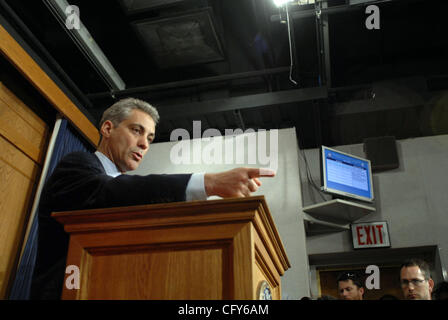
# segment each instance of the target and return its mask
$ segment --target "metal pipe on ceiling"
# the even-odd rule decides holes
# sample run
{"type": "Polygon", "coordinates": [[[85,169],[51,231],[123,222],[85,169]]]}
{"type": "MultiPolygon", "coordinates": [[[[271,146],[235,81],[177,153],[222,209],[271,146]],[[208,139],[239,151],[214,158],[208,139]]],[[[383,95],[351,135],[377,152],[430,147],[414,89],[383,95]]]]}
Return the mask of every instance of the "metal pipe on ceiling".
{"type": "MultiPolygon", "coordinates": [[[[324,8],[321,9],[320,14],[327,14],[327,15],[340,13],[358,9],[362,6],[369,4],[376,4],[396,1],[398,0],[349,0],[349,4],[330,7],[324,8]]],[[[290,12],[290,17],[293,19],[303,18],[316,16],[316,9],[310,9],[308,10],[298,10],[290,12]]],[[[280,14],[276,14],[271,16],[271,22],[279,22],[283,20],[280,14]]],[[[328,1],[322,1],[319,3],[328,3],[328,1]]],[[[417,0],[410,0],[413,1],[417,1],[417,0]]],[[[423,0],[418,0],[419,2],[423,0]]]]}
{"type": "Polygon", "coordinates": [[[261,77],[269,75],[287,73],[289,72],[289,67],[281,67],[277,68],[253,71],[239,73],[220,75],[216,76],[193,79],[151,85],[132,88],[116,91],[97,93],[87,95],[89,99],[109,98],[112,95],[116,97],[126,95],[141,93],[171,89],[175,89],[183,87],[189,87],[204,84],[214,83],[224,81],[228,81],[240,79],[257,77],[261,77]]]}
{"type": "Polygon", "coordinates": [[[90,34],[86,27],[82,23],[79,18],[79,28],[75,27],[70,29],[66,27],[66,20],[68,17],[65,10],[70,6],[66,0],[44,0],[45,4],[61,25],[95,69],[108,86],[113,90],[122,90],[125,88],[125,84],[118,73],[90,34]]]}

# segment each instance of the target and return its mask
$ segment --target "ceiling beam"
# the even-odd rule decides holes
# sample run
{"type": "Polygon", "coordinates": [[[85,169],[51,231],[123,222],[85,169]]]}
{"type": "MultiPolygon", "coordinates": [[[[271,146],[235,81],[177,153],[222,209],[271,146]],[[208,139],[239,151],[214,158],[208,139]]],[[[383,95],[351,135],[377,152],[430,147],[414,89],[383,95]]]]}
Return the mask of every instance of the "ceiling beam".
{"type": "Polygon", "coordinates": [[[138,87],[108,92],[95,93],[86,95],[90,99],[108,98],[112,96],[117,97],[133,94],[150,92],[171,89],[175,89],[205,84],[242,79],[247,78],[262,77],[270,75],[286,73],[291,69],[288,67],[279,67],[270,69],[252,71],[214,76],[201,78],[176,81],[152,85],[138,87]]]}
{"type": "Polygon", "coordinates": [[[260,107],[277,105],[325,99],[328,97],[328,92],[326,87],[314,87],[312,88],[306,88],[258,94],[227,98],[173,105],[158,105],[158,110],[162,118],[169,119],[208,114],[212,113],[260,107]]]}
{"type": "Polygon", "coordinates": [[[361,100],[343,102],[334,104],[330,110],[330,116],[340,116],[354,114],[410,108],[414,107],[427,105],[433,96],[432,94],[428,92],[427,81],[424,77],[413,77],[376,82],[371,85],[371,96],[361,100]]]}
{"type": "Polygon", "coordinates": [[[118,0],[119,3],[123,8],[127,15],[128,14],[140,13],[146,11],[153,10],[157,8],[163,7],[174,4],[184,1],[185,0],[153,0],[149,1],[141,0],[128,1],[122,0],[118,0]]]}

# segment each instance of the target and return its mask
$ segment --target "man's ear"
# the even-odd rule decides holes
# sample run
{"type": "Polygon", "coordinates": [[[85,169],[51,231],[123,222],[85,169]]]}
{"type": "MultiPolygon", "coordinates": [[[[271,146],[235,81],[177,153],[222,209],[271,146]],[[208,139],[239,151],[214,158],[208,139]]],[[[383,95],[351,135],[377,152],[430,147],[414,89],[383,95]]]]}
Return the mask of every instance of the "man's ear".
{"type": "Polygon", "coordinates": [[[362,296],[363,295],[364,295],[365,290],[364,287],[361,287],[359,290],[362,296]]]}
{"type": "Polygon", "coordinates": [[[432,293],[434,286],[434,282],[432,278],[431,277],[428,281],[430,293],[432,293]]]}
{"type": "Polygon", "coordinates": [[[111,132],[114,127],[113,123],[109,120],[106,120],[102,125],[100,129],[100,132],[102,136],[108,138],[110,136],[111,132]]]}

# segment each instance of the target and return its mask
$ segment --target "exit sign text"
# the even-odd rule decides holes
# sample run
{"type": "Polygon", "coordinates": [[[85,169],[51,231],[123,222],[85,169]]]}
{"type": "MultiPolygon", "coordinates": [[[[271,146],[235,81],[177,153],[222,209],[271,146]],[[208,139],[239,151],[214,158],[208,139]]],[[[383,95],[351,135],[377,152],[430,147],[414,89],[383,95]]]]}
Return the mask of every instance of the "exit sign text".
{"type": "Polygon", "coordinates": [[[354,249],[386,247],[390,247],[390,242],[388,228],[386,222],[369,222],[367,223],[360,223],[352,224],[351,226],[353,242],[354,249]]]}

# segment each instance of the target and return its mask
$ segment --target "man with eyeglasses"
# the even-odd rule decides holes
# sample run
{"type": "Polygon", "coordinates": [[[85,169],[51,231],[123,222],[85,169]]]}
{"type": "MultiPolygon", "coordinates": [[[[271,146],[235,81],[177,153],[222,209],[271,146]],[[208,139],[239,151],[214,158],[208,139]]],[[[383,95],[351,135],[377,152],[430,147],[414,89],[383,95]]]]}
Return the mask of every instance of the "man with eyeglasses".
{"type": "Polygon", "coordinates": [[[424,261],[420,259],[411,259],[404,262],[401,267],[400,272],[400,282],[404,297],[407,300],[431,300],[431,294],[434,287],[434,281],[431,279],[429,265],[424,261]]]}
{"type": "Polygon", "coordinates": [[[339,300],[363,300],[364,290],[363,282],[356,272],[343,272],[337,277],[338,290],[339,300]]]}

